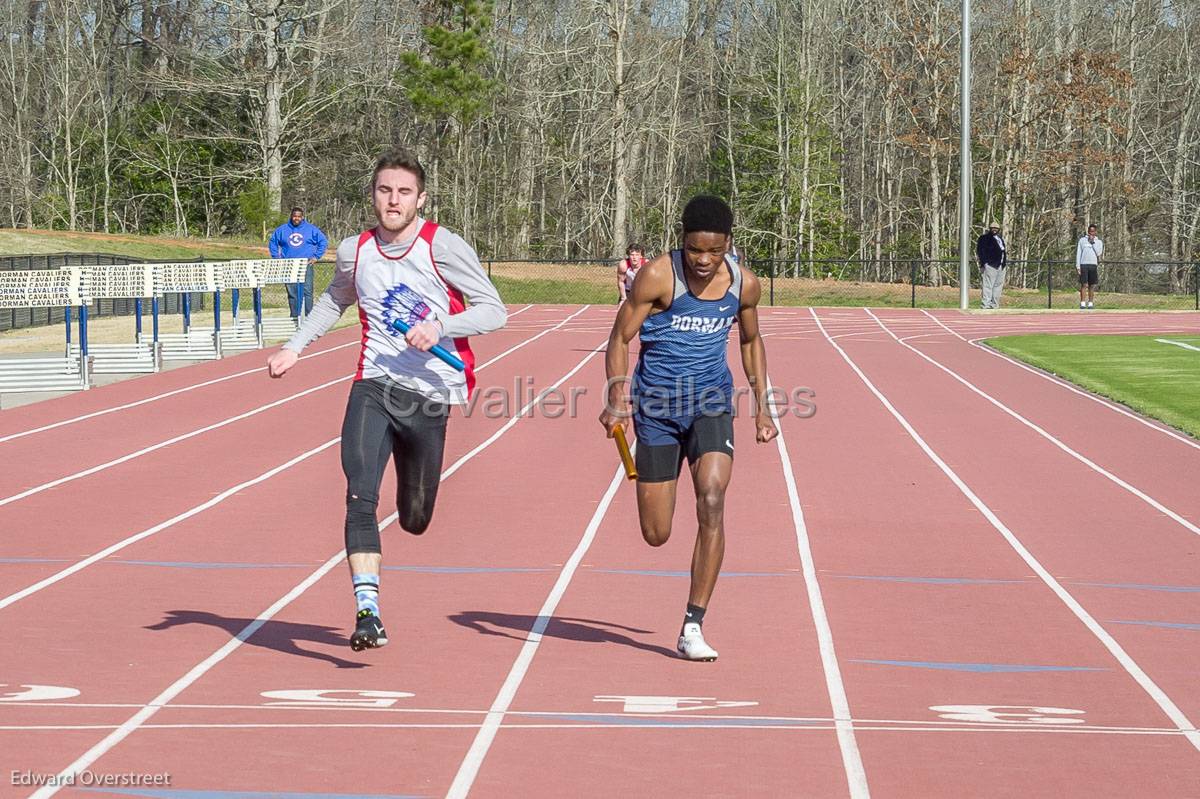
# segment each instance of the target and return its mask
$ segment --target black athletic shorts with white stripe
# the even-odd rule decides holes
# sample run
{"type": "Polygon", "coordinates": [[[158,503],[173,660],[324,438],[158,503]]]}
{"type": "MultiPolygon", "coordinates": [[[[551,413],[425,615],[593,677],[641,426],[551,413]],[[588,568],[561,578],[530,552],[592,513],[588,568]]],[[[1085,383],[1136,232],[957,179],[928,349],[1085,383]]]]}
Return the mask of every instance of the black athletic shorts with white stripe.
{"type": "Polygon", "coordinates": [[[684,457],[693,466],[704,453],[721,452],[733,457],[733,417],[729,412],[713,415],[696,415],[686,427],[679,423],[674,436],[677,440],[672,444],[644,445],[639,439],[635,456],[639,482],[665,482],[678,479],[684,457]]]}

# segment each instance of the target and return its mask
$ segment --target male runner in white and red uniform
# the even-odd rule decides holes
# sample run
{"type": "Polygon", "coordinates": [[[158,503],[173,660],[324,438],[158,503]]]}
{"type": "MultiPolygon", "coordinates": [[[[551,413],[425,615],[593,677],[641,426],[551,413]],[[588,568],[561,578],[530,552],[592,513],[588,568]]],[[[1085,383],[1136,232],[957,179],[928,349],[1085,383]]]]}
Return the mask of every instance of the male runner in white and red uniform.
{"type": "Polygon", "coordinates": [[[627,249],[627,257],[618,263],[617,271],[619,298],[619,304],[623,303],[632,289],[633,282],[638,272],[646,262],[643,247],[639,244],[631,244],[627,249]]]}
{"type": "Polygon", "coordinates": [[[358,303],[363,341],[342,429],[341,456],[347,483],[345,541],[358,610],[351,646],[355,651],[387,644],[378,604],[381,547],[376,512],[382,478],[389,457],[395,464],[400,527],[413,534],[422,534],[430,523],[439,486],[449,405],[466,403],[474,382],[474,357],[465,338],[502,328],[508,313],[471,247],[461,237],[417,215],[425,203],[424,170],[415,155],[396,149],[378,159],[371,185],[378,226],[339,243],[335,276],[294,337],[267,361],[271,377],[280,377],[296,363],[302,349],[331,328],[348,306],[358,303]],[[461,373],[428,352],[439,343],[467,364],[461,373]],[[411,326],[406,334],[391,326],[397,318],[411,326]]]}

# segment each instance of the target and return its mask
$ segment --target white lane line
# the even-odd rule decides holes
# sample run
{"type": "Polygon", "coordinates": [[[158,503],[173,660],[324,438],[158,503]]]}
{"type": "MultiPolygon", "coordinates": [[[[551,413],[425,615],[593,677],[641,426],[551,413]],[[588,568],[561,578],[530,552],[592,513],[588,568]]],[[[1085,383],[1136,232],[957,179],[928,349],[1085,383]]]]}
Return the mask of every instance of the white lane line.
{"type": "Polygon", "coordinates": [[[514,416],[487,439],[463,456],[446,470],[443,479],[454,473],[463,464],[476,454],[489,446],[546,398],[551,393],[584,367],[591,359],[605,350],[593,348],[578,364],[557,381],[541,391],[528,403],[519,410],[514,416]]]}
{"type": "MultiPolygon", "coordinates": [[[[253,409],[243,413],[191,431],[81,471],[31,488],[0,500],[0,507],[83,477],[89,476],[135,459],[163,448],[237,422],[336,384],[351,379],[354,375],[346,375],[253,409]]],[[[475,369],[478,371],[496,362],[530,342],[561,327],[563,322],[554,327],[541,332],[491,359],[475,369]]],[[[259,369],[252,371],[259,372],[264,370],[259,369]]]]}
{"type": "MultiPolygon", "coordinates": [[[[870,794],[865,770],[855,737],[851,713],[834,646],[832,630],[823,602],[806,524],[780,418],[774,420],[779,427],[779,434],[776,438],[778,450],[784,475],[811,613],[815,626],[827,690],[834,716],[838,742],[851,797],[866,799],[870,794]]],[[[768,376],[768,391],[773,393],[773,386],[768,376]]]]}
{"type": "Polygon", "coordinates": [[[338,443],[341,437],[326,442],[295,457],[251,479],[230,487],[203,503],[195,506],[167,520],[121,540],[21,590],[0,599],[1,610],[78,572],[137,542],[154,535],[213,507],[244,490],[267,480],[277,475],[338,443]]]}
{"type": "MultiPolygon", "coordinates": [[[[837,719],[826,717],[785,716],[756,714],[611,712],[547,710],[508,710],[507,719],[558,719],[574,722],[602,721],[606,724],[619,717],[633,720],[678,721],[693,718],[707,722],[732,722],[744,725],[761,723],[766,727],[785,724],[808,725],[820,724],[834,730],[837,719]]],[[[1113,724],[1099,725],[1082,723],[1001,721],[981,722],[934,719],[893,719],[849,718],[855,729],[877,729],[881,727],[900,727],[940,731],[977,730],[1069,730],[1180,735],[1185,732],[1173,727],[1153,727],[1113,724]]],[[[280,711],[328,715],[361,714],[456,716],[485,716],[488,711],[481,709],[383,707],[356,706],[332,707],[288,705],[203,704],[173,703],[164,708],[169,711],[194,710],[228,711],[233,710],[265,711],[271,716],[280,711]]],[[[142,709],[150,706],[138,703],[77,703],[39,702],[22,705],[24,710],[43,708],[97,708],[142,709]]],[[[0,729],[91,727],[115,729],[119,724],[88,725],[0,725],[0,729]]],[[[409,722],[393,721],[316,723],[401,725],[409,722]]],[[[278,724],[292,725],[296,722],[244,722],[266,726],[278,724]]],[[[466,727],[478,729],[479,721],[463,723],[466,727]]]]}
{"type": "Polygon", "coordinates": [[[1200,352],[1200,347],[1195,346],[1187,343],[1168,339],[1156,338],[1155,342],[1171,345],[1193,351],[1200,352]]]}
{"type": "Polygon", "coordinates": [[[577,316],[590,308],[590,304],[585,306],[564,319],[552,327],[546,329],[534,336],[525,340],[497,355],[480,365],[476,367],[476,371],[480,370],[499,360],[544,336],[561,328],[577,316]]]}
{"type": "Polygon", "coordinates": [[[931,339],[936,337],[940,338],[942,334],[938,333],[922,333],[920,334],[914,334],[902,337],[900,340],[906,342],[921,339],[931,339]]]}
{"type": "Polygon", "coordinates": [[[944,324],[934,316],[930,315],[931,319],[953,335],[977,349],[1052,383],[1070,392],[1101,405],[1146,427],[1169,437],[1194,449],[1200,450],[1200,443],[1171,429],[1162,426],[1104,398],[1079,388],[1062,379],[1043,370],[1033,367],[976,340],[969,340],[944,324]]]}
{"type": "Polygon", "coordinates": [[[447,799],[461,799],[467,796],[502,722],[542,640],[542,636],[583,557],[589,548],[604,517],[625,477],[623,467],[618,467],[575,550],[564,565],[555,584],[546,599],[530,632],[464,758],[447,793],[447,799]]]}
{"type": "MultiPolygon", "coordinates": [[[[160,400],[248,375],[266,372],[265,366],[251,369],[183,387],[135,401],[103,409],[20,432],[0,436],[0,443],[51,430],[78,422],[151,403],[160,400]]],[[[344,349],[361,345],[361,341],[355,341],[302,355],[298,360],[306,360],[344,349]]],[[[527,305],[507,315],[510,319],[528,310],[533,305],[527,305]]]]}
{"type": "MultiPolygon", "coordinates": [[[[32,429],[6,435],[0,438],[0,443],[47,431],[89,419],[140,406],[188,392],[252,374],[265,373],[265,366],[251,369],[183,387],[139,400],[99,410],[32,429]]],[[[359,340],[301,356],[301,360],[313,358],[343,349],[360,345],[359,340]]]]}
{"type": "Polygon", "coordinates": [[[881,320],[868,311],[884,331],[900,344],[947,374],[974,393],[984,399],[1003,412],[1032,430],[1062,451],[1141,500],[1194,534],[1200,535],[1200,526],[1196,525],[1149,495],[1101,466],[1075,450],[1039,426],[984,391],[935,359],[896,337],[881,320]]]}
{"type": "MultiPolygon", "coordinates": [[[[339,442],[340,436],[275,467],[252,479],[225,490],[211,499],[148,529],[121,540],[84,559],[79,561],[32,585],[0,600],[0,610],[62,580],[79,571],[143,539],[154,535],[220,503],[244,489],[271,478],[302,461],[339,442]]],[[[447,470],[444,476],[451,474],[476,453],[485,448],[520,418],[520,413],[484,443],[461,458],[447,470]]],[[[477,372],[500,360],[516,348],[513,348],[478,367],[477,372]]],[[[562,383],[597,353],[592,352],[573,370],[558,382],[562,383]]],[[[540,397],[521,410],[523,415],[540,397]]]]}
{"type": "Polygon", "coordinates": [[[251,417],[342,382],[352,379],[352,375],[347,375],[326,382],[289,396],[222,420],[143,448],[106,462],[72,474],[39,485],[0,500],[0,507],[84,477],[89,476],[172,445],[251,417]]]}
{"type": "Polygon", "coordinates": [[[332,557],[295,587],[260,614],[233,638],[169,686],[140,710],[60,772],[52,784],[41,787],[31,795],[32,799],[45,799],[55,794],[64,785],[71,784],[73,778],[126,738],[164,707],[169,702],[228,656],[279,612],[285,608],[343,560],[344,550],[332,557]]]}
{"type": "MultiPolygon", "coordinates": [[[[1124,669],[1164,712],[1195,748],[1200,749],[1200,733],[1180,709],[1117,642],[1050,573],[959,476],[929,445],[908,421],[873,383],[839,344],[826,335],[827,339],[847,364],[928,457],[1005,539],[1013,549],[1114,657],[1124,669]]],[[[819,326],[820,320],[813,311],[819,326]]]]}
{"type": "MultiPolygon", "coordinates": [[[[666,730],[754,730],[758,732],[785,731],[810,731],[827,732],[835,727],[831,722],[786,722],[766,724],[719,720],[707,722],[706,717],[676,717],[653,724],[632,716],[628,722],[533,722],[509,721],[499,726],[506,731],[524,730],[640,730],[660,733],[666,730]]],[[[983,727],[935,728],[912,725],[877,725],[856,723],[853,728],[860,733],[887,732],[926,733],[984,733],[1082,735],[1182,736],[1181,731],[1174,729],[1118,729],[1040,725],[1022,725],[983,727]]],[[[229,723],[162,723],[141,725],[140,730],[310,729],[378,729],[407,730],[430,729],[476,729],[479,725],[473,722],[313,723],[229,723]]],[[[0,725],[0,732],[99,731],[116,729],[118,725],[0,725]]]]}
{"type": "MultiPolygon", "coordinates": [[[[341,550],[256,618],[232,639],[173,683],[120,726],[60,772],[50,785],[43,786],[31,795],[31,799],[47,799],[65,785],[72,784],[72,779],[125,739],[182,692],[227,657],[271,619],[345,559],[345,551],[341,550]]],[[[441,474],[440,480],[444,481],[467,460],[480,452],[500,436],[495,434],[484,444],[474,449],[441,474]]],[[[597,354],[593,350],[576,367],[558,382],[563,382],[597,354]]],[[[398,513],[394,513],[379,524],[381,531],[398,518],[398,513]]],[[[623,478],[623,470],[619,469],[615,479],[623,478]]],[[[502,429],[510,429],[511,423],[502,429]]]]}

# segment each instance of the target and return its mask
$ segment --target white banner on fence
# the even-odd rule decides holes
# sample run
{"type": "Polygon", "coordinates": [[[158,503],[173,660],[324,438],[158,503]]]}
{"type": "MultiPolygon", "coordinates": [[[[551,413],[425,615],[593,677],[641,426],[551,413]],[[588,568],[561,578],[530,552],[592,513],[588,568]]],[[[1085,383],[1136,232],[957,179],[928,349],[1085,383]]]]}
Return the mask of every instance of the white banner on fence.
{"type": "Polygon", "coordinates": [[[89,297],[93,299],[133,299],[155,297],[155,283],[154,264],[124,264],[122,265],[84,265],[79,267],[84,273],[89,291],[89,297]]]}
{"type": "Polygon", "coordinates": [[[261,285],[296,283],[303,281],[307,265],[307,258],[291,258],[289,259],[266,259],[254,261],[255,267],[261,285]]]}
{"type": "Polygon", "coordinates": [[[260,284],[256,266],[261,261],[255,260],[233,260],[219,264],[223,289],[256,289],[260,284]]]}
{"type": "Polygon", "coordinates": [[[213,292],[222,290],[216,262],[183,262],[181,263],[162,263],[154,265],[158,291],[163,294],[187,292],[213,292]]]}
{"type": "Polygon", "coordinates": [[[0,271],[0,308],[21,308],[79,306],[88,303],[87,287],[82,270],[76,266],[62,269],[21,270],[17,271],[0,271]]]}

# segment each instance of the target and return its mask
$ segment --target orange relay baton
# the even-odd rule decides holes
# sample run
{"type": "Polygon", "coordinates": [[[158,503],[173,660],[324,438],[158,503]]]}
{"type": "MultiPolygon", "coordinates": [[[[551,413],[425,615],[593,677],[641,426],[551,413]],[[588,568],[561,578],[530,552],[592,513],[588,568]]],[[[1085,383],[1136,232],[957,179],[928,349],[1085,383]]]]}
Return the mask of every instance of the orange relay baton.
{"type": "Polygon", "coordinates": [[[617,425],[614,429],[614,434],[618,451],[625,470],[627,479],[632,480],[637,479],[637,471],[625,434],[623,425],[617,425]]]}

